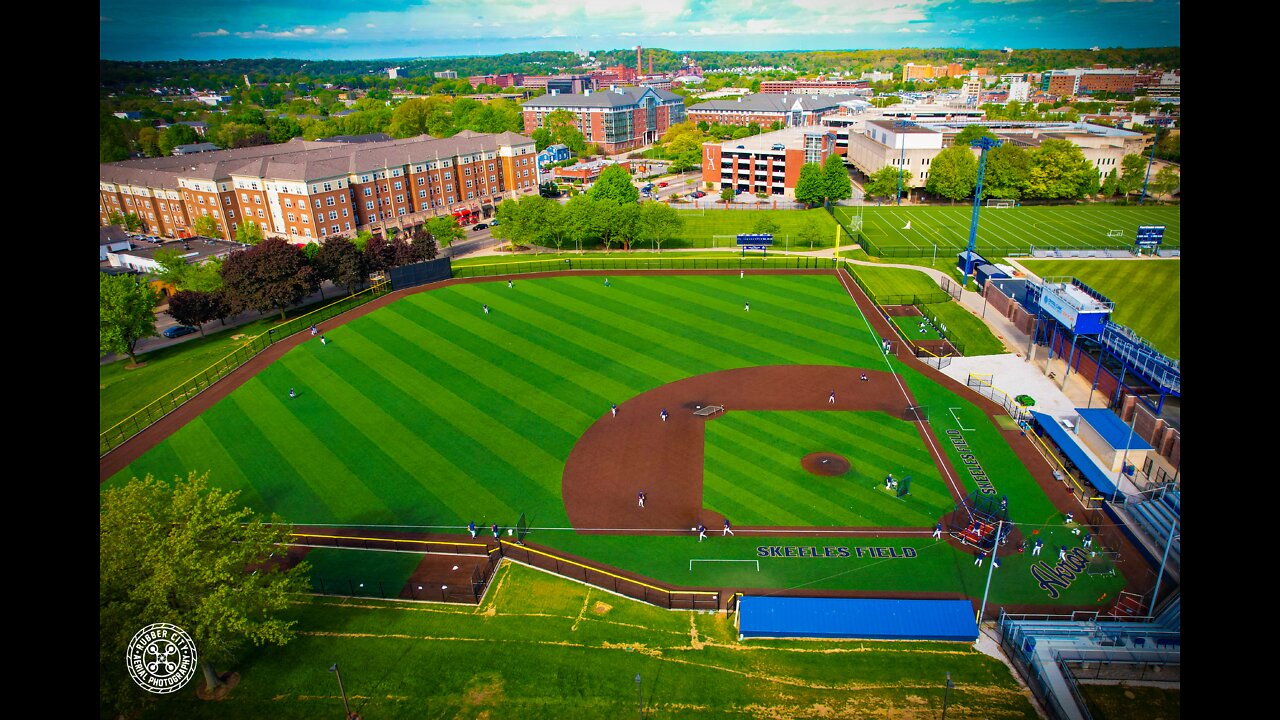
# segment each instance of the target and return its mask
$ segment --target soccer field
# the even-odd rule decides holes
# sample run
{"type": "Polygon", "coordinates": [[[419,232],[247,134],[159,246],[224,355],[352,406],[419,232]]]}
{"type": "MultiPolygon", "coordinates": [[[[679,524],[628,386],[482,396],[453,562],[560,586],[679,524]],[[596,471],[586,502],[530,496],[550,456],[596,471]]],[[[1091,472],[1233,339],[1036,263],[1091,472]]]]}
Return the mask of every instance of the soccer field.
{"type": "MultiPolygon", "coordinates": [[[[996,257],[1031,254],[1032,249],[1131,248],[1139,225],[1165,225],[1164,248],[1180,248],[1180,206],[1142,207],[1097,205],[1093,206],[1033,206],[1014,208],[981,208],[976,247],[980,255],[996,257]]],[[[972,215],[971,205],[958,205],[946,207],[912,207],[890,206],[837,207],[834,212],[845,224],[861,211],[863,236],[877,249],[908,248],[926,255],[931,254],[935,245],[940,253],[951,255],[967,248],[972,215]]]]}

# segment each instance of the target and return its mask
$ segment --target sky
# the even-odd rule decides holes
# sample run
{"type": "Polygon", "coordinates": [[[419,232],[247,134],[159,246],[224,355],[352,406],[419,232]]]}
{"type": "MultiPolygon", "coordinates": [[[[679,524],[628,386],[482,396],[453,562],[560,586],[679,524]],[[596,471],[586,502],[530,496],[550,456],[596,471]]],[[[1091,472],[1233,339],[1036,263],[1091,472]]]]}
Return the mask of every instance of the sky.
{"type": "Polygon", "coordinates": [[[680,50],[768,50],[889,49],[906,47],[1023,48],[1155,47],[1180,45],[1180,0],[358,0],[221,0],[217,2],[134,0],[100,0],[100,58],[116,60],[198,60],[236,58],[365,59],[497,54],[538,50],[607,50],[643,46],[680,50]]]}

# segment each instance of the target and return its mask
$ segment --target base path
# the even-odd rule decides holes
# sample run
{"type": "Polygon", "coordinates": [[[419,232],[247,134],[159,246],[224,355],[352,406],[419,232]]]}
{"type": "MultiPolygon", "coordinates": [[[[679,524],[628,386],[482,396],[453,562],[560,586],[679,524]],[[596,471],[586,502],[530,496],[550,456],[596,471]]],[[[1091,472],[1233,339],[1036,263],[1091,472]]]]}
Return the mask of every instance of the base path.
{"type": "MultiPolygon", "coordinates": [[[[789,365],[741,368],[696,376],[658,387],[619,405],[616,418],[607,413],[586,431],[567,457],[562,482],[562,494],[570,523],[581,533],[687,533],[700,522],[718,532],[725,516],[702,506],[705,424],[740,411],[882,411],[899,418],[914,400],[901,389],[893,373],[840,366],[789,365]],[[694,413],[710,404],[723,406],[725,411],[707,419],[694,413]],[[645,507],[639,507],[638,494],[645,492],[645,507]],[[831,390],[836,390],[836,403],[828,402],[831,390]],[[664,407],[669,412],[666,422],[660,416],[664,407]],[[869,381],[859,380],[865,372],[869,381]]],[[[935,464],[945,461],[934,453],[935,464]]]]}

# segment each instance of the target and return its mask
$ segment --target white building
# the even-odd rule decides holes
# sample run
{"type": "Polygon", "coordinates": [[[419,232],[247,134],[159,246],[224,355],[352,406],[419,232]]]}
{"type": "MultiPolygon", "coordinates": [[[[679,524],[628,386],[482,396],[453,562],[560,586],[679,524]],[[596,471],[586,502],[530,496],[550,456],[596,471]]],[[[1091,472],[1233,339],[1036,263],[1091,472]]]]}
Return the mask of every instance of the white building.
{"type": "Polygon", "coordinates": [[[1008,101],[1027,102],[1030,94],[1030,83],[1024,80],[1014,80],[1009,83],[1009,88],[1008,101]]]}

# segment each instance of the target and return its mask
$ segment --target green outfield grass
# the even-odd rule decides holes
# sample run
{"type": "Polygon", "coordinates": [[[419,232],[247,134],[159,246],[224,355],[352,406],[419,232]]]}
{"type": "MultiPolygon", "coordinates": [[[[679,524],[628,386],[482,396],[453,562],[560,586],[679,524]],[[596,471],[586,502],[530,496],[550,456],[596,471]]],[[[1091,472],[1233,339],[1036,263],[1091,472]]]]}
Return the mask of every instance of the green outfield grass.
{"type": "Polygon", "coordinates": [[[313,590],[333,594],[378,597],[395,597],[422,561],[423,554],[388,551],[366,551],[331,548],[314,548],[305,556],[312,569],[310,575],[313,590]]]}
{"type": "MultiPolygon", "coordinates": [[[[685,210],[677,209],[677,213],[684,223],[684,227],[676,237],[661,244],[664,249],[694,247],[701,248],[734,246],[736,242],[734,235],[755,232],[754,226],[760,217],[767,217],[778,225],[779,229],[774,232],[774,250],[783,251],[789,247],[792,251],[834,247],[836,234],[836,223],[825,210],[731,210],[719,209],[685,210]],[[800,230],[811,221],[816,222],[823,230],[822,238],[811,247],[809,243],[800,241],[800,230]]],[[[650,243],[642,243],[640,247],[648,249],[650,243]]]]}
{"type": "Polygon", "coordinates": [[[942,338],[939,332],[931,322],[925,322],[925,332],[920,333],[920,325],[922,318],[918,316],[894,316],[889,319],[897,326],[904,336],[913,340],[936,340],[942,338]]]}
{"type": "Polygon", "coordinates": [[[734,412],[707,424],[704,463],[704,506],[723,514],[736,524],[774,526],[841,526],[846,527],[899,526],[931,527],[954,503],[927,453],[915,425],[879,412],[734,412]],[[818,477],[801,468],[800,459],[813,452],[833,452],[850,460],[850,472],[840,477],[818,477]],[[884,477],[891,472],[898,480],[911,475],[910,495],[899,498],[884,488],[884,477]]]}
{"type": "Polygon", "coordinates": [[[941,713],[948,671],[955,685],[946,695],[949,712],[959,717],[1035,719],[1035,711],[1007,666],[964,643],[856,641],[737,640],[730,615],[663,610],[510,563],[499,569],[484,603],[479,608],[345,599],[303,598],[286,613],[297,622],[298,636],[290,644],[249,649],[231,668],[240,673],[240,683],[225,700],[205,703],[188,690],[157,697],[142,718],[272,718],[298,720],[337,716],[344,708],[329,664],[339,662],[351,709],[367,719],[481,717],[565,720],[634,717],[642,710],[648,718],[832,717],[932,717],[941,713]]]}
{"type": "Polygon", "coordinates": [[[943,303],[925,304],[920,306],[922,311],[931,318],[936,317],[939,323],[947,325],[947,337],[963,345],[963,352],[965,356],[1000,354],[1008,352],[1004,345],[981,319],[955,301],[950,301],[943,303]]]}
{"type": "MultiPolygon", "coordinates": [[[[1132,247],[1138,225],[1166,225],[1164,247],[1180,248],[1180,206],[1138,207],[1103,205],[1080,206],[1035,206],[1001,209],[982,207],[976,246],[981,255],[1003,256],[1030,253],[1032,247],[1070,249],[1132,247]],[[1123,232],[1121,237],[1110,237],[1108,233],[1117,230],[1123,232]]],[[[958,205],[949,207],[891,206],[836,207],[834,212],[845,222],[861,211],[864,236],[878,248],[901,247],[913,248],[929,255],[936,244],[939,257],[945,253],[952,262],[956,253],[967,249],[972,215],[972,206],[958,205]],[[904,229],[910,221],[911,230],[904,229]]]]}
{"type": "Polygon", "coordinates": [[[938,283],[925,273],[908,269],[888,267],[878,267],[850,264],[846,267],[861,280],[863,285],[873,297],[883,304],[910,304],[909,297],[902,302],[902,296],[915,295],[924,298],[939,296],[943,293],[938,283]]]}
{"type": "Polygon", "coordinates": [[[1170,357],[1180,358],[1181,337],[1180,330],[1180,260],[1025,260],[1019,262],[1041,277],[1074,276],[1115,302],[1114,320],[1129,327],[1170,357]]]}
{"type": "MultiPolygon", "coordinates": [[[[970,446],[1021,525],[1061,529],[1061,520],[1029,473],[969,398],[956,395],[881,353],[878,340],[835,276],[733,276],[615,276],[607,289],[598,275],[470,284],[415,294],[328,332],[329,345],[307,342],[295,348],[105,483],[109,487],[149,473],[164,479],[209,470],[211,484],[241,492],[241,502],[261,512],[277,512],[295,524],[407,525],[463,533],[467,521],[508,526],[526,512],[535,542],[615,564],[671,583],[688,583],[689,538],[577,536],[569,526],[560,492],[565,458],[588,427],[607,414],[609,406],[684,377],[733,368],[780,364],[830,365],[896,370],[921,404],[930,405],[936,442],[955,468],[963,468],[961,453],[944,439],[955,408],[970,446]],[[749,315],[740,310],[745,299],[753,306],[749,315]]],[[[973,593],[965,555],[940,544],[929,573],[904,573],[902,567],[878,561],[862,573],[844,574],[817,561],[788,564],[778,579],[787,585],[820,580],[822,587],[873,588],[898,586],[973,593]]],[[[1010,585],[992,589],[994,602],[1049,602],[1030,575],[1007,573],[1010,585]]],[[[1078,579],[1064,599],[1075,602],[1096,596],[1114,581],[1078,579]]],[[[941,479],[962,495],[978,488],[971,476],[951,470],[941,479]]],[[[756,557],[748,540],[731,551],[742,558],[756,557]]]]}

